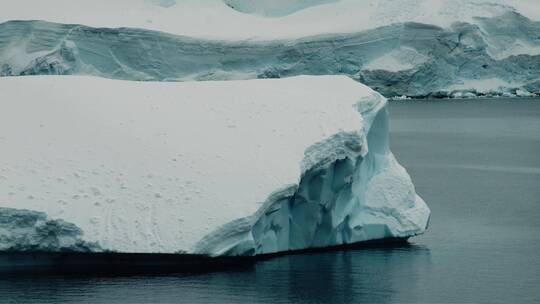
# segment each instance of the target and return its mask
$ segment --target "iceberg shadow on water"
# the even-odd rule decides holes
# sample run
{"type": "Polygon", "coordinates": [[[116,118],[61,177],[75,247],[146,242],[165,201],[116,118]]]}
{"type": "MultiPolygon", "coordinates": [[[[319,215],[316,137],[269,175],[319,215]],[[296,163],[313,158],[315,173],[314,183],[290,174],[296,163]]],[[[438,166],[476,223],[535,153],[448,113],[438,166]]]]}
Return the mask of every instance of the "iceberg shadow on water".
{"type": "Polygon", "coordinates": [[[93,276],[112,275],[116,276],[133,275],[156,275],[180,273],[185,274],[196,274],[220,271],[242,271],[252,269],[257,263],[287,255],[314,255],[325,253],[354,250],[382,250],[386,251],[414,249],[418,246],[411,245],[406,238],[387,238],[389,239],[377,240],[320,248],[313,248],[252,256],[218,257],[211,257],[206,255],[186,254],[119,253],[109,252],[46,252],[42,251],[26,252],[0,252],[0,274],[12,276],[39,275],[76,275],[93,276]]]}

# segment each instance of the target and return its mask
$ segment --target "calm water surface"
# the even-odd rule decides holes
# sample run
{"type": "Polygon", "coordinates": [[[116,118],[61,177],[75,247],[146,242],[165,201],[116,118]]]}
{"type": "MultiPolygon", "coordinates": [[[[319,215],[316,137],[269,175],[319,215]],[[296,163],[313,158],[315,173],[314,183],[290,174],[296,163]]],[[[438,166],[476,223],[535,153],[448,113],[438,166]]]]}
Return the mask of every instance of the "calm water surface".
{"type": "Polygon", "coordinates": [[[411,102],[390,104],[392,150],[412,176],[418,191],[433,210],[428,234],[412,239],[409,245],[285,256],[257,262],[229,270],[194,274],[115,276],[89,274],[84,276],[38,275],[17,276],[0,274],[0,303],[214,303],[465,303],[540,303],[540,100],[498,100],[411,102]]]}

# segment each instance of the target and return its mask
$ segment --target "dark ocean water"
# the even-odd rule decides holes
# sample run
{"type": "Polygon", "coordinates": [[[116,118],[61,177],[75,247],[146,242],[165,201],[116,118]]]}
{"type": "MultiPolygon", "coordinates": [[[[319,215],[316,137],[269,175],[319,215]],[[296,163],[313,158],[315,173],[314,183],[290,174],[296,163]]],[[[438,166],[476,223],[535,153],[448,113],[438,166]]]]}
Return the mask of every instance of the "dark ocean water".
{"type": "Polygon", "coordinates": [[[410,172],[418,192],[432,209],[430,228],[426,235],[410,239],[410,244],[283,256],[231,267],[226,270],[189,274],[170,274],[102,275],[90,272],[84,275],[15,275],[0,274],[0,303],[540,303],[540,99],[496,100],[404,102],[391,104],[391,146],[398,159],[410,172]]]}

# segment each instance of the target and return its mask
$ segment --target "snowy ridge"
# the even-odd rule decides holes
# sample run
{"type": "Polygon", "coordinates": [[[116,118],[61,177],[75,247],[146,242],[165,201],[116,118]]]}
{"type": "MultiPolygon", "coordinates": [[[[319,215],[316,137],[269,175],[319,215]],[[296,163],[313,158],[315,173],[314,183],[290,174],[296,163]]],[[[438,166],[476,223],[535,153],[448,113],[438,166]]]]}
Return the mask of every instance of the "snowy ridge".
{"type": "MultiPolygon", "coordinates": [[[[395,160],[388,147],[386,100],[368,88],[343,76],[297,77],[284,79],[217,82],[133,82],[84,77],[50,77],[5,77],[0,79],[0,89],[6,97],[0,101],[6,111],[0,112],[0,149],[3,153],[0,169],[0,204],[2,215],[35,213],[66,225],[53,226],[74,231],[76,242],[62,242],[62,246],[48,246],[49,250],[81,250],[80,244],[96,244],[84,248],[89,251],[188,253],[215,255],[247,255],[342,244],[389,237],[406,238],[424,232],[430,211],[415,192],[409,176],[395,160]]],[[[0,229],[0,245],[7,248],[5,235],[26,234],[27,228],[15,226],[0,229]]],[[[16,250],[35,250],[33,246],[21,246],[16,250]]]]}

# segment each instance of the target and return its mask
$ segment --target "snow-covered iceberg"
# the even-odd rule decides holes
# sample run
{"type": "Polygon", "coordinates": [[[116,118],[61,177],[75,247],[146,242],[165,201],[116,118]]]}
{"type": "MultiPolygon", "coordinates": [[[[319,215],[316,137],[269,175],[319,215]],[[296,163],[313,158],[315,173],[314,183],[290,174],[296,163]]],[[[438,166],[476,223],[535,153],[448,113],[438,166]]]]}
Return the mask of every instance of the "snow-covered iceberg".
{"type": "Polygon", "coordinates": [[[387,96],[440,97],[461,97],[483,95],[540,95],[540,7],[536,0],[457,0],[453,1],[431,0],[323,0],[311,1],[185,0],[78,1],[52,0],[46,1],[4,0],[0,17],[0,75],[70,74],[99,76],[118,79],[171,81],[276,78],[307,74],[312,75],[345,74],[387,96]]]}
{"type": "Polygon", "coordinates": [[[136,82],[87,77],[37,76],[0,78],[0,131],[0,250],[95,251],[169,253],[177,252],[210,255],[250,255],[344,244],[384,238],[407,238],[425,232],[430,211],[415,191],[409,175],[398,163],[389,149],[386,99],[367,87],[344,76],[306,76],[283,79],[193,82],[136,82]]]}

